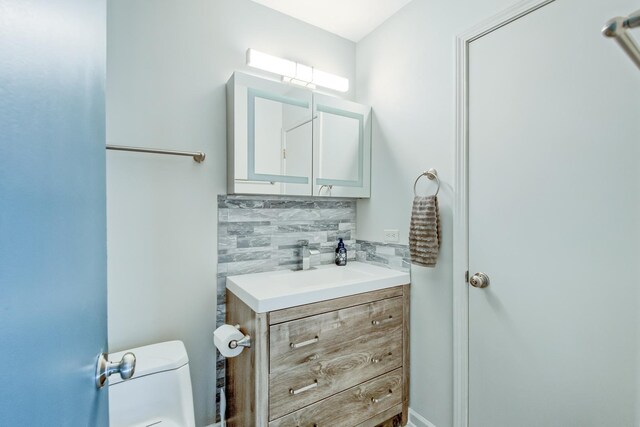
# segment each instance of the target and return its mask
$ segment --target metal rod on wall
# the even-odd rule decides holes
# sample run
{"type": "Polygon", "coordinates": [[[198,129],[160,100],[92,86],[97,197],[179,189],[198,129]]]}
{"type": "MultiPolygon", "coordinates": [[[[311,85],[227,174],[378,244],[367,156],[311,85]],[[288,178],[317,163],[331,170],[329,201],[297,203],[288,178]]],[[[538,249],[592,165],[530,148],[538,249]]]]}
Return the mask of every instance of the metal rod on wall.
{"type": "Polygon", "coordinates": [[[107,150],[125,151],[136,152],[158,154],[181,156],[187,156],[192,157],[194,161],[198,163],[202,163],[205,159],[206,155],[202,152],[196,152],[180,151],[170,150],[156,149],[137,147],[114,145],[106,145],[107,150]]]}
{"type": "Polygon", "coordinates": [[[640,48],[633,38],[627,32],[628,29],[640,27],[640,11],[638,11],[627,17],[616,17],[607,22],[602,32],[605,36],[614,38],[635,64],[640,68],[640,48]]]}

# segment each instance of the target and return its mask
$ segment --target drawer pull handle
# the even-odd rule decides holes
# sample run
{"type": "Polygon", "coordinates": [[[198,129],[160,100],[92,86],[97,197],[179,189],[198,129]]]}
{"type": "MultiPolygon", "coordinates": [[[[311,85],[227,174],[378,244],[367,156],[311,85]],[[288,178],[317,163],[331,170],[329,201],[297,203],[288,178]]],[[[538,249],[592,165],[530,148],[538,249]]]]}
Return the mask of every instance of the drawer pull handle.
{"type": "Polygon", "coordinates": [[[392,396],[393,392],[390,388],[387,395],[377,398],[371,398],[371,402],[374,404],[376,404],[392,396]]]}
{"type": "MultiPolygon", "coordinates": [[[[383,358],[381,357],[375,357],[371,359],[371,363],[376,364],[383,360],[383,358]]],[[[392,356],[393,354],[392,352],[388,352],[387,356],[392,356]]]]}
{"type": "Polygon", "coordinates": [[[304,387],[300,388],[296,390],[292,389],[289,389],[289,394],[292,395],[296,395],[301,393],[312,389],[318,386],[318,381],[316,380],[313,381],[315,382],[311,384],[304,387]]]}
{"type": "Polygon", "coordinates": [[[299,348],[313,344],[318,342],[320,337],[316,336],[314,338],[309,340],[298,343],[290,343],[290,348],[294,349],[299,348]]]}
{"type": "Polygon", "coordinates": [[[372,325],[376,326],[381,324],[387,322],[391,321],[393,318],[394,317],[390,315],[388,318],[380,320],[372,320],[372,325]]]}
{"type": "MultiPolygon", "coordinates": [[[[372,357],[371,359],[371,363],[379,363],[381,362],[383,358],[381,357],[372,357]]],[[[391,350],[388,354],[387,352],[387,356],[393,356],[393,352],[391,350]]]]}

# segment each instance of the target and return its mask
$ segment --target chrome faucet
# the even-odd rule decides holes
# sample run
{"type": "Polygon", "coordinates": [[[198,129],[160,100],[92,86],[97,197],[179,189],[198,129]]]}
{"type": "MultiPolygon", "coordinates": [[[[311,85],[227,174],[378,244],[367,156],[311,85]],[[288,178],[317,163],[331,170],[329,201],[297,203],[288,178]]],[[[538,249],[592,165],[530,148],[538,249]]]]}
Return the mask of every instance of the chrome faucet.
{"type": "Polygon", "coordinates": [[[309,248],[309,240],[301,240],[297,242],[300,247],[300,254],[302,262],[302,270],[307,270],[311,269],[311,255],[317,255],[320,253],[318,250],[309,248]]]}

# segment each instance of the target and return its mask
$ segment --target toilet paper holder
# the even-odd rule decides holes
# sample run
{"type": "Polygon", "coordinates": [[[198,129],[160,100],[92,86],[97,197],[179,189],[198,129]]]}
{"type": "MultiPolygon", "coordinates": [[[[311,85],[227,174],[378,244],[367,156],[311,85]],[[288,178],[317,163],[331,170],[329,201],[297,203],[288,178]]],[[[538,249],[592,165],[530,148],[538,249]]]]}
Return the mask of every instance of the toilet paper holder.
{"type": "MultiPolygon", "coordinates": [[[[231,340],[228,345],[230,349],[236,349],[237,347],[241,347],[250,348],[251,346],[251,339],[250,335],[246,334],[244,337],[239,340],[231,340]]],[[[240,326],[241,325],[237,324],[233,326],[240,331],[240,326]]]]}

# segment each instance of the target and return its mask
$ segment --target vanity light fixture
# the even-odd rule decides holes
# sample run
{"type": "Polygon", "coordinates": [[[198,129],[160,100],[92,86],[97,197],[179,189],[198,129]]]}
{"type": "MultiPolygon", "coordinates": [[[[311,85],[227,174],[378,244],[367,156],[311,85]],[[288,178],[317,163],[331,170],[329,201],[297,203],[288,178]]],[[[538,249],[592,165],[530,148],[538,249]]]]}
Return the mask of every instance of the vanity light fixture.
{"type": "Polygon", "coordinates": [[[319,86],[346,93],[349,89],[349,79],[316,69],[312,67],[299,63],[264,53],[251,48],[247,50],[247,65],[276,74],[281,75],[284,82],[291,83],[313,89],[319,86]]]}

